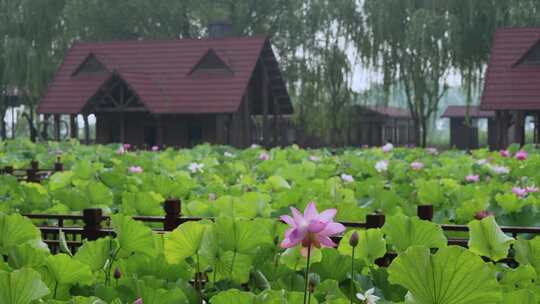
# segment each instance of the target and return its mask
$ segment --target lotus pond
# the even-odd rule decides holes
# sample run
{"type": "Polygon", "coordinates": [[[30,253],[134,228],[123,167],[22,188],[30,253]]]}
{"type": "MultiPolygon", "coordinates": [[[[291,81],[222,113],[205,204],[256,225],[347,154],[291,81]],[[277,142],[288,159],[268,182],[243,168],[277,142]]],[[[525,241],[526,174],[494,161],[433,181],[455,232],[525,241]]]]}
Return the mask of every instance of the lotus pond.
{"type": "Polygon", "coordinates": [[[59,156],[66,170],[37,183],[19,182],[11,175],[0,175],[0,255],[0,303],[213,303],[418,303],[435,304],[486,303],[538,303],[540,299],[540,238],[525,234],[514,238],[501,232],[499,225],[520,226],[539,226],[540,154],[532,147],[511,147],[503,151],[476,150],[469,154],[459,151],[438,152],[433,149],[386,148],[327,150],[306,150],[295,147],[266,150],[258,146],[240,150],[228,147],[203,145],[187,150],[133,151],[128,146],[84,146],[75,142],[35,144],[24,141],[0,142],[0,167],[28,168],[31,160],[38,160],[42,168],[51,168],[59,156]],[[86,242],[74,253],[51,254],[34,222],[20,215],[29,213],[78,214],[85,208],[99,208],[112,216],[111,225],[117,236],[86,242]],[[185,223],[171,233],[157,234],[147,225],[132,219],[133,215],[163,215],[163,200],[178,197],[182,202],[182,215],[213,219],[185,223]],[[469,249],[447,245],[448,235],[437,225],[444,223],[466,224],[469,228],[469,249]],[[387,222],[381,229],[343,230],[338,221],[364,222],[366,215],[375,212],[385,213],[387,222]],[[432,204],[435,210],[433,223],[415,217],[417,205],[432,204]],[[376,261],[390,251],[398,255],[388,267],[378,267],[376,261]],[[342,236],[342,241],[334,246],[332,236],[342,236]]]}

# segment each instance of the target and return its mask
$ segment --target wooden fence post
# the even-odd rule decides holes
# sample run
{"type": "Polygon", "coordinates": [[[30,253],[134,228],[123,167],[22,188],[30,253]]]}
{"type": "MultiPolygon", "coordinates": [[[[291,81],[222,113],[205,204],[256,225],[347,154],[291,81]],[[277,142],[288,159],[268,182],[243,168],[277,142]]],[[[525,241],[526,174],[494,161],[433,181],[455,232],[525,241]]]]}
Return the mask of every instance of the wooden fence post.
{"type": "Polygon", "coordinates": [[[164,203],[165,216],[163,224],[165,231],[171,231],[175,229],[179,226],[180,222],[181,210],[181,201],[177,199],[167,199],[164,203]]]}
{"type": "Polygon", "coordinates": [[[26,170],[26,174],[27,178],[26,181],[30,183],[37,182],[39,182],[36,172],[38,172],[35,169],[31,168],[26,170]]]}
{"type": "Polygon", "coordinates": [[[385,220],[385,216],[384,214],[376,213],[374,214],[368,214],[366,217],[366,227],[367,229],[376,228],[380,228],[384,226],[385,220]]]}
{"type": "Polygon", "coordinates": [[[9,175],[13,175],[14,171],[14,167],[12,166],[5,166],[4,171],[4,173],[9,175]]]}
{"type": "Polygon", "coordinates": [[[433,217],[434,210],[432,205],[420,205],[418,206],[417,207],[417,214],[420,219],[430,221],[434,218],[433,217]]]}
{"type": "Polygon", "coordinates": [[[88,240],[92,241],[98,239],[101,235],[100,231],[101,227],[102,215],[102,209],[83,209],[83,219],[84,225],[83,230],[83,234],[82,236],[88,240]]]}
{"type": "Polygon", "coordinates": [[[30,164],[31,168],[32,169],[36,171],[40,170],[39,169],[39,162],[35,160],[32,160],[30,164]]]}
{"type": "Polygon", "coordinates": [[[54,165],[54,172],[62,172],[64,171],[64,167],[62,162],[61,161],[60,157],[58,157],[57,160],[54,165]]]}

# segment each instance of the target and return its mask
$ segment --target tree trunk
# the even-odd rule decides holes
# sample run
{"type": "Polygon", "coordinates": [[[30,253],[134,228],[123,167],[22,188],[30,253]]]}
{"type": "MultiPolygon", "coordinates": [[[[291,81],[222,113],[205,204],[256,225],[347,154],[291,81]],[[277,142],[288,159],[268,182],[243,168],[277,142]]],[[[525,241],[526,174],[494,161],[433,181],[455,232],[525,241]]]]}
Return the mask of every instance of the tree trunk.
{"type": "Polygon", "coordinates": [[[32,106],[29,111],[29,115],[28,113],[23,113],[22,116],[26,118],[28,123],[29,129],[30,140],[33,142],[36,142],[37,136],[37,131],[35,127],[34,120],[34,110],[32,106]]]}
{"type": "Polygon", "coordinates": [[[416,119],[413,119],[414,139],[414,143],[416,147],[421,146],[421,138],[422,134],[421,130],[421,126],[420,122],[418,118],[414,118],[416,119]]]}
{"type": "Polygon", "coordinates": [[[7,128],[5,120],[5,115],[6,111],[5,110],[0,113],[0,137],[2,140],[6,140],[7,138],[7,128]]]}
{"type": "Polygon", "coordinates": [[[427,141],[427,119],[424,118],[422,122],[422,128],[421,132],[422,136],[421,147],[424,148],[426,147],[427,141]]]}

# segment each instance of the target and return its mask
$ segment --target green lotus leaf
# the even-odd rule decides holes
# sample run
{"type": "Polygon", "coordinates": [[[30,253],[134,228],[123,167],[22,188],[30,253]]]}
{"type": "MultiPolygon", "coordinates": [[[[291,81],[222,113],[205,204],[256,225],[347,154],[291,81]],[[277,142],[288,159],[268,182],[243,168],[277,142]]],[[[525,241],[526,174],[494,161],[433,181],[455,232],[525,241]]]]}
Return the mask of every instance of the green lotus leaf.
{"type": "Polygon", "coordinates": [[[50,178],[48,186],[51,191],[64,188],[68,186],[71,182],[73,177],[73,172],[69,171],[64,171],[66,172],[58,172],[52,175],[50,178]]]}
{"type": "Polygon", "coordinates": [[[166,258],[169,263],[176,263],[183,262],[186,258],[196,254],[200,249],[205,230],[207,226],[198,222],[185,222],[173,231],[165,236],[164,247],[164,253],[166,258]]]}
{"type": "Polygon", "coordinates": [[[113,192],[102,183],[94,181],[86,183],[85,193],[90,201],[93,205],[105,205],[110,206],[113,202],[113,192]]]}
{"type": "Polygon", "coordinates": [[[312,264],[311,271],[318,274],[321,278],[321,280],[325,280],[329,279],[338,281],[342,281],[346,279],[348,274],[351,269],[351,260],[348,256],[342,255],[337,251],[332,248],[326,248],[321,250],[322,254],[322,258],[320,262],[312,264]]]}
{"type": "Polygon", "coordinates": [[[430,248],[414,246],[398,256],[392,263],[388,269],[390,282],[407,288],[412,296],[412,303],[425,304],[468,304],[472,303],[479,304],[497,303],[501,298],[500,287],[496,279],[496,273],[476,255],[464,248],[456,246],[450,246],[439,249],[434,255],[430,255],[430,248]]]}
{"type": "Polygon", "coordinates": [[[69,285],[78,283],[82,285],[88,285],[92,283],[94,279],[91,270],[89,266],[65,254],[58,254],[54,255],[48,256],[45,262],[45,267],[51,277],[56,283],[61,284],[69,285]]]}
{"type": "Polygon", "coordinates": [[[11,267],[15,269],[24,268],[22,267],[36,268],[44,264],[46,259],[50,254],[49,250],[46,246],[42,246],[38,243],[23,243],[23,244],[13,247],[9,250],[8,257],[8,262],[11,267]]]}
{"type": "Polygon", "coordinates": [[[21,268],[23,269],[16,270],[12,272],[0,271],[0,304],[29,304],[49,294],[49,290],[41,278],[40,274],[34,270],[29,268],[21,268]]]}
{"type": "Polygon", "coordinates": [[[521,265],[514,269],[509,269],[503,272],[503,276],[500,283],[508,287],[511,291],[516,288],[528,288],[532,286],[537,278],[537,274],[535,270],[532,266],[527,264],[528,265],[521,265]]]}
{"type": "Polygon", "coordinates": [[[533,266],[537,274],[540,274],[540,236],[537,236],[531,240],[527,240],[522,238],[518,238],[514,246],[515,252],[515,257],[518,262],[522,265],[529,265],[533,266]]]}
{"type": "MultiPolygon", "coordinates": [[[[303,292],[298,292],[282,290],[266,290],[257,296],[253,304],[291,304],[302,303],[304,295],[303,292]]],[[[315,295],[311,295],[310,303],[315,304],[319,303],[315,295]]],[[[348,301],[344,304],[350,303],[348,301]]],[[[326,303],[332,303],[331,301],[326,303]]]]}
{"type": "Polygon", "coordinates": [[[41,233],[39,229],[35,227],[29,219],[18,214],[7,215],[0,212],[0,254],[7,255],[10,249],[18,245],[25,243],[39,243],[41,240],[41,233]]]}
{"type": "Polygon", "coordinates": [[[355,257],[363,260],[368,264],[374,264],[375,260],[382,257],[386,254],[386,242],[383,236],[383,233],[381,229],[369,229],[365,230],[350,230],[344,235],[338,247],[338,251],[342,254],[351,256],[353,247],[349,244],[349,240],[354,231],[358,232],[359,239],[357,247],[355,249],[355,257]]]}
{"type": "Polygon", "coordinates": [[[157,289],[141,284],[140,287],[140,296],[142,299],[144,304],[190,304],[186,296],[182,290],[178,288],[170,289],[157,289]]]}
{"type": "Polygon", "coordinates": [[[210,300],[210,304],[235,304],[239,303],[246,304],[254,304],[256,295],[250,292],[246,292],[240,291],[236,289],[230,289],[232,290],[223,291],[214,296],[210,300]]]}
{"type": "Polygon", "coordinates": [[[518,212],[522,209],[524,205],[523,200],[516,196],[515,194],[511,193],[506,193],[502,194],[500,193],[495,196],[495,199],[499,206],[503,208],[505,212],[509,213],[518,212]]]}
{"type": "Polygon", "coordinates": [[[446,246],[447,240],[440,226],[432,222],[421,220],[416,217],[408,217],[402,214],[400,214],[387,218],[386,222],[382,229],[382,231],[386,234],[388,242],[394,246],[398,252],[403,252],[412,246],[425,246],[431,248],[440,248],[446,246]]]}
{"type": "Polygon", "coordinates": [[[503,304],[517,304],[515,303],[524,304],[537,304],[538,302],[539,297],[531,290],[527,289],[520,289],[522,290],[518,290],[510,292],[504,294],[503,300],[498,303],[503,304]]]}
{"type": "Polygon", "coordinates": [[[282,177],[273,175],[275,176],[270,176],[266,181],[266,183],[272,190],[277,191],[284,189],[289,189],[291,188],[290,184],[282,177]]]}
{"type": "Polygon", "coordinates": [[[220,248],[227,251],[227,250],[234,251],[246,254],[251,254],[255,252],[256,248],[264,244],[272,243],[272,236],[268,235],[268,230],[260,226],[264,224],[260,220],[259,222],[241,219],[234,219],[230,217],[220,217],[215,220],[213,233],[214,232],[220,248]]]}
{"type": "Polygon", "coordinates": [[[122,252],[121,256],[128,256],[134,253],[141,253],[150,256],[154,256],[156,253],[153,234],[152,230],[141,222],[135,220],[130,217],[119,214],[111,216],[112,221],[112,225],[117,235],[116,238],[119,244],[119,248],[122,252]]]}
{"type": "Polygon", "coordinates": [[[85,241],[81,247],[77,251],[74,257],[77,260],[89,266],[91,270],[95,272],[104,268],[107,262],[110,258],[112,252],[116,249],[117,245],[116,241],[109,238],[101,238],[94,241],[85,241]]]}
{"type": "Polygon", "coordinates": [[[507,257],[510,246],[514,241],[514,239],[504,234],[496,222],[492,215],[481,220],[476,220],[472,221],[468,224],[469,230],[469,239],[468,246],[472,252],[482,256],[489,257],[492,261],[497,261],[507,257]]]}
{"type": "MultiPolygon", "coordinates": [[[[298,247],[289,248],[284,251],[280,256],[280,262],[289,268],[297,271],[300,270],[305,269],[307,261],[306,257],[302,256],[301,251],[301,246],[296,246],[298,247]]],[[[317,249],[312,249],[310,260],[310,264],[320,262],[322,259],[322,254],[321,250],[317,249]]]]}

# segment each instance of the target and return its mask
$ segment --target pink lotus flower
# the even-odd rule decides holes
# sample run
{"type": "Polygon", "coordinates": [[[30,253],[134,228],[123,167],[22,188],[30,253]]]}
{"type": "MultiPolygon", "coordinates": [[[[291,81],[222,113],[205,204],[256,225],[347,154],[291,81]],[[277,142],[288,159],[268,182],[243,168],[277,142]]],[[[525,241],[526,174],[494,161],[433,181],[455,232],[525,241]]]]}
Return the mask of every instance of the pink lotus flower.
{"type": "Polygon", "coordinates": [[[123,148],[126,150],[129,150],[131,147],[131,145],[129,144],[123,144],[123,148]]]}
{"type": "Polygon", "coordinates": [[[526,160],[528,157],[528,153],[526,151],[522,150],[518,151],[515,155],[515,158],[519,160],[526,160]]]}
{"type": "Polygon", "coordinates": [[[132,304],[144,304],[143,300],[141,299],[143,298],[140,298],[136,299],[136,301],[132,304]]]}
{"type": "Polygon", "coordinates": [[[151,150],[154,152],[160,151],[159,150],[159,146],[155,146],[157,145],[153,146],[152,146],[151,150]]]}
{"type": "Polygon", "coordinates": [[[263,161],[269,160],[270,159],[270,155],[266,152],[261,152],[259,155],[259,159],[263,161]]]}
{"type": "Polygon", "coordinates": [[[311,155],[310,157],[309,155],[309,160],[313,162],[320,162],[321,158],[317,156],[313,155],[311,155]]]}
{"type": "Polygon", "coordinates": [[[438,150],[435,148],[427,148],[426,150],[429,154],[433,155],[437,155],[438,154],[438,150]]]}
{"type": "Polygon", "coordinates": [[[116,150],[116,154],[118,155],[122,155],[125,154],[126,151],[123,146],[121,146],[116,150]]]}
{"type": "Polygon", "coordinates": [[[337,209],[329,209],[319,213],[314,203],[310,202],[304,211],[304,216],[295,208],[291,206],[292,217],[288,215],[281,216],[281,220],[288,224],[291,227],[285,231],[285,238],[281,244],[281,248],[291,248],[301,244],[302,248],[301,252],[305,257],[309,248],[334,247],[337,245],[329,238],[340,234],[346,229],[343,225],[332,221],[337,212],[337,209]]]}
{"type": "Polygon", "coordinates": [[[539,189],[535,186],[528,186],[526,188],[525,186],[525,190],[528,192],[526,193],[534,193],[539,191],[539,189]]]}
{"type": "Polygon", "coordinates": [[[138,166],[132,166],[128,168],[128,172],[134,174],[139,174],[143,172],[143,171],[142,167],[138,166]]]}
{"type": "Polygon", "coordinates": [[[475,175],[471,174],[472,175],[467,175],[465,178],[466,181],[471,183],[475,183],[479,181],[480,180],[480,176],[479,175],[475,175]]]}
{"type": "Polygon", "coordinates": [[[382,148],[383,152],[387,153],[392,151],[394,148],[393,144],[391,143],[386,143],[382,148]]]}
{"type": "Polygon", "coordinates": [[[502,157],[506,157],[505,158],[510,156],[510,152],[506,149],[502,149],[504,150],[500,150],[500,154],[502,157]]]}
{"type": "Polygon", "coordinates": [[[342,173],[344,174],[340,174],[342,175],[340,176],[343,181],[347,183],[353,182],[354,180],[353,176],[348,174],[342,173]]]}
{"type": "Polygon", "coordinates": [[[412,162],[410,166],[411,168],[412,169],[418,171],[423,169],[424,168],[424,164],[420,162],[414,161],[416,162],[412,162]]]}
{"type": "Polygon", "coordinates": [[[488,211],[484,210],[485,211],[480,211],[475,214],[474,217],[475,219],[480,220],[482,219],[493,215],[494,214],[488,211]]]}
{"type": "Polygon", "coordinates": [[[525,188],[517,187],[513,187],[512,189],[512,193],[513,193],[517,196],[521,198],[522,198],[526,197],[528,193],[526,189],[525,188]]]}

